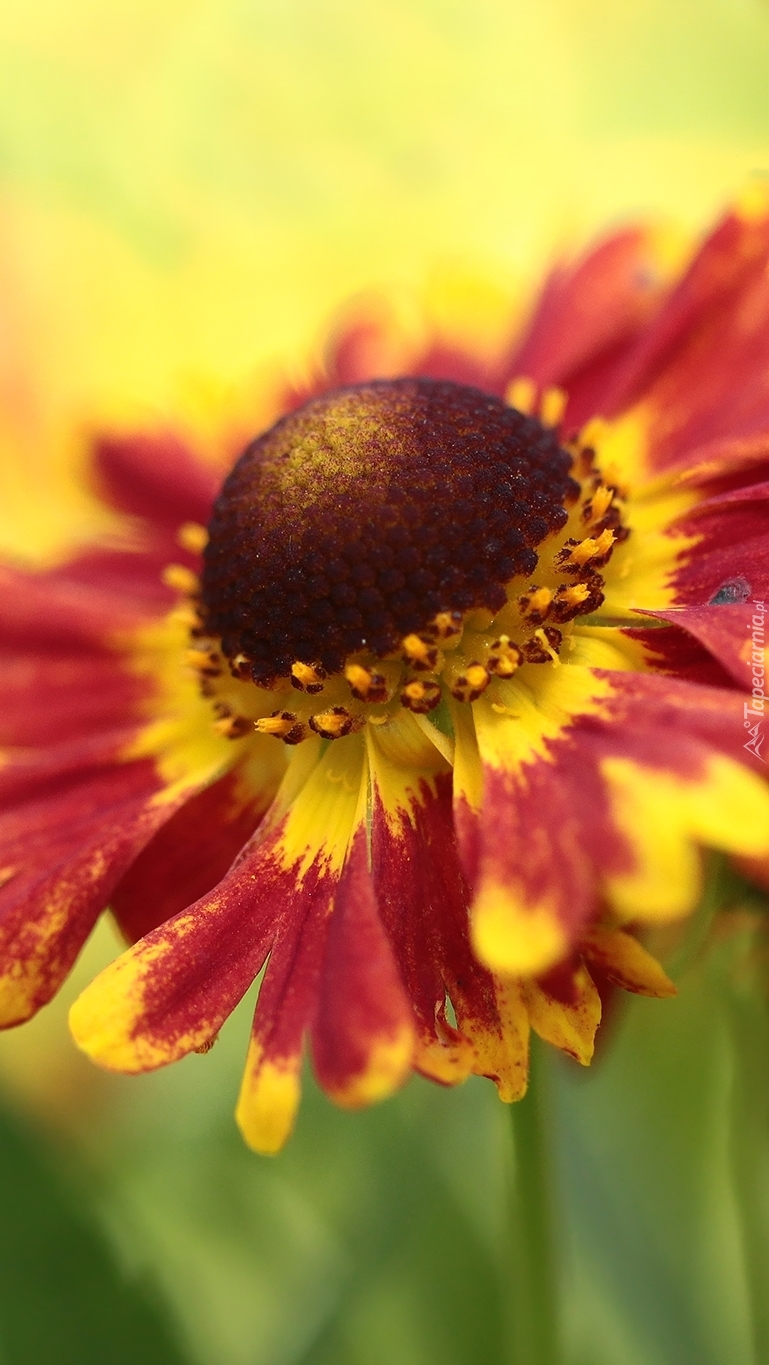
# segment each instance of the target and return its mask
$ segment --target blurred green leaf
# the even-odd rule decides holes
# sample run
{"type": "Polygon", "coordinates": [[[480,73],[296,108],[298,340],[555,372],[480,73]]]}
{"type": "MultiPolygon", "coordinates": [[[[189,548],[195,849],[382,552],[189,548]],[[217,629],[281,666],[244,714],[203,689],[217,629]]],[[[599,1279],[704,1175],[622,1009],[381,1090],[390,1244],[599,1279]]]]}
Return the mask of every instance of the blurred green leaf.
{"type": "Polygon", "coordinates": [[[50,1156],[41,1140],[17,1118],[0,1109],[0,1360],[3,1365],[129,1365],[184,1365],[184,1359],[150,1294],[142,1284],[130,1283],[122,1272],[79,1187],[50,1156]]]}
{"type": "Polygon", "coordinates": [[[761,1365],[766,1360],[769,1292],[769,1110],[765,917],[735,909],[716,918],[707,945],[679,980],[679,997],[668,1001],[631,1000],[610,1021],[602,1055],[588,1074],[554,1063],[550,1077],[557,1111],[563,1241],[573,1365],[702,1365],[761,1365]]]}

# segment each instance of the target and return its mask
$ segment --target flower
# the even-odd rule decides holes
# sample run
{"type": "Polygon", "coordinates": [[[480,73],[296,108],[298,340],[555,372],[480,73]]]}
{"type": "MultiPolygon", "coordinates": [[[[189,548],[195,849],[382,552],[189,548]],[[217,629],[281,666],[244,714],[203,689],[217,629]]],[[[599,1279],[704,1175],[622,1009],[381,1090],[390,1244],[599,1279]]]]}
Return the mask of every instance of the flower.
{"type": "Polygon", "coordinates": [[[6,767],[0,934],[0,1019],[17,1024],[52,997],[107,903],[131,945],[77,1000],[70,1017],[76,1042],[104,1067],[135,1073],[210,1047],[225,1019],[265,967],[237,1115],[247,1142],[261,1151],[277,1151],[294,1124],[306,1037],[320,1084],[340,1105],[361,1106],[390,1094],[414,1069],[446,1085],[476,1073],[491,1077],[506,1101],[525,1093],[529,1029],[586,1064],[609,986],[662,997],[675,988],[630,929],[686,916],[701,894],[703,848],[719,848],[760,868],[769,854],[769,804],[761,746],[763,642],[755,625],[769,589],[769,537],[763,503],[769,492],[769,210],[754,198],[727,215],[672,286],[661,277],[653,233],[622,231],[549,279],[524,333],[493,361],[430,341],[408,356],[382,316],[354,318],[340,333],[323,376],[282,396],[283,418],[248,446],[217,495],[218,476],[174,435],[127,434],[94,441],[93,471],[103,498],[122,514],[119,535],[43,572],[4,569],[6,767]]]}

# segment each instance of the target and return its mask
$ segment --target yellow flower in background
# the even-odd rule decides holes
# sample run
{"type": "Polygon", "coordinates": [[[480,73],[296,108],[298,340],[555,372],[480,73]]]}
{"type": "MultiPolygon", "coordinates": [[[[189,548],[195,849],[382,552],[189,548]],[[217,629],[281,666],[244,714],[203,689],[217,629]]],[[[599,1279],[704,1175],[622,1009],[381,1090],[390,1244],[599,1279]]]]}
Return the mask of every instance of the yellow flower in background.
{"type": "Polygon", "coordinates": [[[665,974],[623,925],[666,922],[691,912],[701,892],[701,846],[760,861],[769,857],[769,802],[761,754],[745,745],[744,714],[751,690],[750,622],[767,594],[765,349],[769,212],[755,196],[723,220],[672,288],[658,269],[655,234],[626,230],[549,278],[530,321],[490,365],[436,340],[407,356],[407,339],[385,334],[381,316],[347,321],[310,391],[283,391],[284,419],[248,447],[223,486],[176,434],[104,437],[94,445],[94,485],[123,516],[121,536],[45,573],[6,572],[7,752],[2,941],[2,1022],[18,1023],[51,997],[108,901],[133,947],[104,971],[72,1009],[73,1034],[89,1055],[114,1070],[143,1071],[212,1045],[222,1023],[266,964],[237,1116],[248,1141],[260,1151],[279,1148],[294,1123],[306,1037],[320,1083],[337,1102],[352,1108],[386,1096],[414,1069],[446,1085],[475,1072],[491,1077],[507,1101],[525,1093],[529,1028],[587,1064],[605,990],[613,983],[650,996],[673,992],[665,974]],[[399,347],[402,378],[377,377],[399,347]]]}

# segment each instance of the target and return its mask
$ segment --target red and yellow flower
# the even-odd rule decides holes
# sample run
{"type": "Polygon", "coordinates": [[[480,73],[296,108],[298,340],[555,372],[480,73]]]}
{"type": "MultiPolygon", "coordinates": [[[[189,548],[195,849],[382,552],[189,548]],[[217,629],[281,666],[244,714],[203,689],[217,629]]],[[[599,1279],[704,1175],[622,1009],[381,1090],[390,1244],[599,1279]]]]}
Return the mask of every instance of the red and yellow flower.
{"type": "Polygon", "coordinates": [[[136,1073],[210,1047],[227,1015],[265,968],[237,1113],[246,1140],[261,1151],[277,1150],[294,1123],[306,1039],[320,1084],[340,1105],[361,1106],[390,1094],[414,1069],[446,1085],[481,1073],[510,1101],[525,1093],[529,1029],[587,1064],[607,985],[665,997],[674,987],[630,929],[686,916],[700,897],[704,848],[720,849],[761,871],[769,857],[769,797],[761,748],[763,641],[756,628],[769,587],[769,213],[750,205],[728,214],[673,285],[660,283],[651,233],[624,231],[550,277],[525,332],[492,362],[432,341],[408,354],[380,317],[350,322],[314,384],[283,394],[284,419],[249,447],[217,495],[218,476],[175,436],[140,434],[94,440],[93,472],[103,498],[122,515],[120,535],[44,572],[4,569],[3,835],[0,850],[0,1021],[17,1025],[52,997],[107,904],[132,945],[89,986],[71,1011],[78,1044],[104,1067],[136,1073]]]}

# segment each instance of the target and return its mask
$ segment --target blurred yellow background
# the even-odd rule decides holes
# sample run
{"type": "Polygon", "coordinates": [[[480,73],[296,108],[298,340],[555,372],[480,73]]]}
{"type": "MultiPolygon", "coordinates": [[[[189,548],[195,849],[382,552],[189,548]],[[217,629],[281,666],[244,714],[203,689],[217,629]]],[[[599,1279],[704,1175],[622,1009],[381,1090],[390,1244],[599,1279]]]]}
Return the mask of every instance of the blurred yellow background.
{"type": "MultiPolygon", "coordinates": [[[[763,0],[331,0],[7,0],[0,15],[0,393],[5,407],[3,440],[22,450],[25,465],[64,451],[82,428],[113,420],[183,420],[206,432],[227,409],[232,385],[241,389],[267,361],[296,366],[317,345],[327,319],[347,296],[376,287],[428,295],[438,312],[462,313],[463,281],[483,290],[482,330],[492,338],[507,321],[511,293],[527,292],[552,254],[615,222],[642,214],[700,228],[746,177],[769,168],[769,13],[763,0]]],[[[62,536],[73,512],[54,501],[38,519],[37,536],[62,536]]],[[[34,533],[21,524],[3,537],[21,551],[34,533]]]]}

